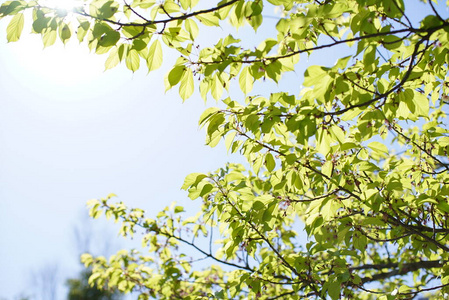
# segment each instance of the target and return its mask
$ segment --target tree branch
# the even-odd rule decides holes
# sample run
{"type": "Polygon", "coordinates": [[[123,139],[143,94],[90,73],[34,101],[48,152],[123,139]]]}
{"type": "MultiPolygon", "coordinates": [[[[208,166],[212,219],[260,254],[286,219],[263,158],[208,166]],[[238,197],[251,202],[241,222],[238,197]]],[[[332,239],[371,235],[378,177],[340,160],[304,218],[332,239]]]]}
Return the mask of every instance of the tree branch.
{"type": "Polygon", "coordinates": [[[362,278],[362,284],[366,283],[386,279],[395,276],[400,275],[404,275],[408,273],[423,269],[439,268],[443,266],[448,261],[433,260],[435,261],[422,261],[402,264],[396,263],[390,263],[369,265],[365,265],[357,267],[350,268],[350,270],[367,270],[371,269],[378,270],[386,269],[386,268],[390,269],[394,268],[395,270],[375,274],[372,276],[362,278]]]}
{"type": "Polygon", "coordinates": [[[146,27],[151,25],[160,24],[166,24],[175,21],[188,19],[195,16],[209,13],[214,12],[231,5],[237,2],[243,0],[232,0],[230,1],[212,8],[201,10],[186,14],[174,17],[169,17],[168,19],[149,21],[143,23],[139,23],[133,22],[126,23],[115,21],[109,19],[96,17],[89,14],[83,11],[78,11],[74,13],[100,21],[102,21],[123,27],[131,26],[136,27],[146,27]]]}
{"type": "MultiPolygon", "coordinates": [[[[246,64],[263,63],[269,61],[274,61],[300,54],[327,48],[331,48],[341,44],[360,41],[366,39],[408,32],[409,33],[432,33],[445,27],[449,26],[449,22],[445,22],[444,24],[434,27],[426,29],[418,28],[409,28],[401,29],[385,32],[379,32],[375,33],[338,41],[330,43],[295,51],[292,51],[286,54],[282,55],[266,57],[258,59],[232,60],[231,63],[239,63],[246,64]]],[[[223,63],[225,60],[218,60],[220,61],[205,62],[201,61],[195,62],[195,64],[202,65],[207,65],[223,63]]]]}

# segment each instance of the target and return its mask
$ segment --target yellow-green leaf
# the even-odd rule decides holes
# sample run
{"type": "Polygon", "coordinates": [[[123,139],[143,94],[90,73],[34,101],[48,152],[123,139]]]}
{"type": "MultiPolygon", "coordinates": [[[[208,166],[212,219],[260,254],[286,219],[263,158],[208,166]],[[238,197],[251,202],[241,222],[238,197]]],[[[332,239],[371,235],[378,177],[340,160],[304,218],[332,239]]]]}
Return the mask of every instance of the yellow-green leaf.
{"type": "Polygon", "coordinates": [[[133,49],[130,49],[128,52],[126,59],[126,64],[127,68],[134,72],[139,69],[140,65],[140,57],[137,50],[133,49]]]}
{"type": "Polygon", "coordinates": [[[427,97],[419,92],[415,91],[414,94],[413,101],[415,105],[416,109],[416,114],[419,116],[428,117],[429,113],[429,99],[427,99],[427,97]]]}
{"type": "Polygon", "coordinates": [[[237,133],[236,131],[232,131],[232,132],[227,133],[225,139],[225,145],[228,152],[230,150],[234,140],[237,133]]]}
{"type": "Polygon", "coordinates": [[[275,161],[272,154],[269,152],[268,152],[265,157],[265,161],[266,167],[269,172],[272,172],[274,169],[276,165],[275,161]]]}
{"type": "Polygon", "coordinates": [[[386,154],[389,152],[387,147],[383,144],[379,142],[370,142],[372,143],[368,144],[368,147],[377,153],[381,155],[386,154]]]}
{"type": "Polygon", "coordinates": [[[190,19],[186,19],[185,22],[185,30],[189,33],[190,37],[192,40],[196,38],[198,34],[199,30],[198,26],[195,21],[194,21],[190,19]]]}
{"type": "Polygon", "coordinates": [[[159,40],[155,40],[150,47],[149,50],[146,62],[147,62],[148,70],[150,72],[157,69],[161,66],[163,59],[163,54],[161,45],[159,40]]]}
{"type": "Polygon", "coordinates": [[[192,70],[188,69],[183,73],[183,75],[180,82],[179,93],[182,99],[185,100],[189,98],[192,94],[194,90],[194,79],[192,70]]]}
{"type": "Polygon", "coordinates": [[[244,67],[242,70],[242,71],[239,78],[239,84],[242,91],[245,95],[249,93],[252,89],[253,87],[253,83],[254,79],[251,75],[249,71],[249,67],[244,67]]]}
{"type": "Polygon", "coordinates": [[[171,87],[172,87],[178,84],[181,79],[182,78],[186,68],[182,65],[177,65],[169,72],[168,77],[168,82],[170,86],[171,87]]]}
{"type": "Polygon", "coordinates": [[[120,59],[118,53],[118,48],[115,48],[111,50],[108,58],[105,63],[105,70],[107,70],[115,67],[116,66],[117,66],[120,61],[120,59]]]}
{"type": "Polygon", "coordinates": [[[46,32],[45,32],[42,37],[43,43],[44,44],[44,48],[52,45],[55,43],[57,35],[56,30],[50,30],[46,32]]]}
{"type": "Polygon", "coordinates": [[[219,21],[218,17],[210,13],[208,14],[196,15],[195,17],[203,24],[207,26],[219,26],[219,21]]]}
{"type": "Polygon", "coordinates": [[[14,42],[19,40],[23,29],[24,23],[24,15],[21,13],[17,13],[11,20],[8,26],[7,27],[7,38],[8,42],[14,42]]]}
{"type": "Polygon", "coordinates": [[[71,35],[71,30],[68,24],[63,24],[63,25],[59,27],[59,36],[61,40],[64,44],[70,39],[71,35]]]}
{"type": "Polygon", "coordinates": [[[211,93],[214,99],[218,101],[220,98],[223,92],[223,86],[221,81],[217,73],[212,77],[211,86],[210,84],[211,92],[211,93]]]}

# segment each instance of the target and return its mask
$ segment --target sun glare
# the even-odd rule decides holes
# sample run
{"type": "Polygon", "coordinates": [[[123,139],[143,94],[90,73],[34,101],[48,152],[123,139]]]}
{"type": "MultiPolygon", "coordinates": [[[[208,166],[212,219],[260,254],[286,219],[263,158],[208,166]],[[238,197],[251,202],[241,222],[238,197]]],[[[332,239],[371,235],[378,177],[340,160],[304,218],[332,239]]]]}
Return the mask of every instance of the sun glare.
{"type": "Polygon", "coordinates": [[[82,0],[43,0],[39,2],[43,5],[54,8],[60,9],[64,9],[68,11],[72,10],[73,8],[82,6],[84,1],[82,0]]]}

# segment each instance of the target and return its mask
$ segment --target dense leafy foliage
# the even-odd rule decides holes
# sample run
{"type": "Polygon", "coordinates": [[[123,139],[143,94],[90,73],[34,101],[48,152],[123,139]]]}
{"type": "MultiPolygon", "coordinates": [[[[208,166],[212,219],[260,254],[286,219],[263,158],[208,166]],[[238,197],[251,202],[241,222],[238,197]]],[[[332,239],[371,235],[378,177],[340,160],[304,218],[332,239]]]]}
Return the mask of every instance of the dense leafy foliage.
{"type": "Polygon", "coordinates": [[[32,31],[41,35],[45,46],[51,46],[58,37],[64,43],[74,36],[97,54],[108,53],[106,69],[123,62],[132,72],[144,66],[151,72],[162,65],[164,49],[170,48],[180,54],[165,79],[167,89],[177,87],[182,100],[191,97],[197,85],[204,100],[210,95],[222,103],[220,108],[207,108],[199,122],[206,129],[207,143],[213,147],[223,140],[230,152],[239,153],[247,159],[247,165],[230,164],[212,173],[188,175],[183,186],[190,198],[202,200],[202,210],[194,217],[184,218],[183,207],[174,205],[161,212],[153,219],[145,217],[143,210],[127,208],[123,203],[111,203],[110,197],[90,202],[92,217],[105,216],[122,221],[121,233],[126,236],[141,230],[144,234],[142,244],[150,254],[124,250],[109,258],[84,255],[81,260],[94,271],[89,281],[116,287],[124,292],[137,291],[143,300],[150,297],[193,299],[214,297],[220,299],[260,298],[265,299],[341,298],[362,299],[408,299],[424,293],[441,300],[449,291],[449,185],[447,109],[448,101],[449,21],[438,12],[444,3],[423,0],[430,13],[417,20],[407,15],[420,1],[390,0],[319,0],[313,1],[265,0],[223,0],[219,2],[191,0],[131,0],[124,2],[109,0],[92,0],[70,11],[41,6],[38,1],[7,1],[0,7],[0,17],[11,17],[7,30],[8,41],[18,41],[24,26],[26,11],[32,12],[32,31]],[[301,56],[312,55],[316,52],[326,55],[344,53],[333,66],[310,65],[305,71],[302,90],[296,94],[281,92],[266,94],[256,88],[262,80],[282,81],[286,72],[294,71],[301,56]],[[266,11],[272,12],[275,6],[283,12],[274,28],[269,28],[263,41],[257,46],[244,43],[230,34],[210,45],[200,46],[198,39],[201,33],[220,26],[227,32],[246,25],[262,31],[266,11]],[[241,90],[241,96],[228,96],[237,89],[241,90]]]}
{"type": "Polygon", "coordinates": [[[67,297],[67,300],[119,300],[123,298],[117,291],[112,291],[105,288],[100,288],[95,285],[89,285],[89,278],[92,274],[91,270],[87,269],[81,272],[78,278],[72,278],[67,280],[66,284],[69,289],[67,297]]]}

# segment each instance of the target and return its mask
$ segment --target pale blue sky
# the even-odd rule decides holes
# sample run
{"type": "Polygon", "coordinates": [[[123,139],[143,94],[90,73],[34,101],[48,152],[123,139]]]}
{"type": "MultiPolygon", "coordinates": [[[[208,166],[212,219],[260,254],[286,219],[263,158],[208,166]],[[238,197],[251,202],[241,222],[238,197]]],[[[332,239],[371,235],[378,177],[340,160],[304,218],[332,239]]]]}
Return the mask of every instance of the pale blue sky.
{"type": "MultiPolygon", "coordinates": [[[[11,300],[22,292],[30,294],[30,271],[39,269],[52,262],[56,262],[60,268],[61,281],[66,276],[76,276],[78,258],[73,236],[73,226],[80,221],[80,215],[88,199],[103,197],[112,192],[128,205],[142,208],[155,213],[172,201],[187,199],[186,195],[180,188],[185,176],[192,172],[205,172],[215,170],[230,160],[221,144],[215,149],[204,146],[204,133],[198,129],[197,121],[205,106],[197,94],[183,104],[175,90],[164,93],[163,76],[167,70],[160,70],[147,76],[145,69],[133,74],[123,66],[103,73],[105,56],[89,54],[86,45],[79,47],[75,41],[64,48],[61,44],[44,50],[39,36],[27,34],[30,27],[25,28],[21,42],[7,44],[5,30],[7,22],[0,20],[0,281],[0,299],[11,300]]],[[[287,90],[298,92],[303,68],[298,68],[298,74],[290,74],[288,79],[278,86],[264,82],[255,86],[267,91],[287,90]]],[[[320,55],[314,63],[333,65],[338,55],[320,55]]],[[[64,294],[60,293],[58,299],[65,299],[64,294]]],[[[265,19],[273,25],[275,20],[265,19]]]]}
{"type": "MultiPolygon", "coordinates": [[[[76,40],[64,47],[60,44],[44,49],[39,36],[26,34],[30,29],[26,26],[21,40],[16,43],[6,43],[6,19],[0,22],[0,107],[0,238],[0,298],[13,299],[21,293],[30,294],[31,271],[39,270],[54,262],[58,264],[62,282],[64,276],[76,276],[78,259],[73,236],[73,227],[78,223],[87,199],[103,197],[112,192],[128,205],[141,208],[155,213],[173,201],[183,201],[190,206],[194,205],[180,189],[185,176],[192,172],[208,172],[223,166],[229,159],[222,144],[213,149],[204,145],[205,136],[198,126],[198,119],[206,106],[197,94],[183,104],[177,93],[177,89],[164,93],[163,77],[168,69],[162,69],[148,75],[144,69],[133,74],[123,66],[103,73],[105,56],[89,54],[86,45],[78,46],[76,40]]],[[[265,82],[263,88],[274,92],[285,88],[265,82]]],[[[58,299],[65,299],[61,290],[58,299]]],[[[299,80],[294,90],[299,91],[299,80]]],[[[210,100],[209,106],[216,103],[210,100]]]]}
{"type": "Polygon", "coordinates": [[[189,172],[213,170],[223,165],[226,160],[223,149],[212,150],[204,145],[204,134],[198,130],[197,120],[204,108],[204,103],[195,99],[182,104],[175,91],[164,94],[161,72],[147,75],[145,71],[134,74],[122,67],[103,73],[104,57],[88,54],[86,47],[52,47],[44,50],[38,36],[24,35],[19,43],[7,44],[2,21],[0,31],[0,187],[0,287],[0,296],[9,299],[27,286],[29,273],[52,261],[58,262],[61,268],[76,266],[77,257],[73,247],[73,228],[87,200],[105,196],[112,191],[129,205],[142,207],[155,212],[171,202],[186,196],[180,189],[184,178],[189,172]]]}

